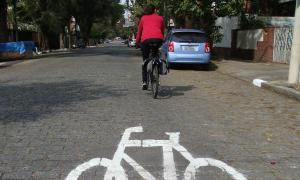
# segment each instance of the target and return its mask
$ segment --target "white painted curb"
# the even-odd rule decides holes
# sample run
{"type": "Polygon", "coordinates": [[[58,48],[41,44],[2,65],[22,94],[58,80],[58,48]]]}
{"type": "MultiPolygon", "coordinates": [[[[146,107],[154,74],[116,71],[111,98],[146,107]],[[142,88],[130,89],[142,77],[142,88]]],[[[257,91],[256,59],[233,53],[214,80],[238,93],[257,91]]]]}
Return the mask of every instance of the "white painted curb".
{"type": "Polygon", "coordinates": [[[262,85],[262,83],[267,83],[267,81],[260,79],[254,79],[253,81],[253,85],[259,87],[263,86],[262,85]]]}

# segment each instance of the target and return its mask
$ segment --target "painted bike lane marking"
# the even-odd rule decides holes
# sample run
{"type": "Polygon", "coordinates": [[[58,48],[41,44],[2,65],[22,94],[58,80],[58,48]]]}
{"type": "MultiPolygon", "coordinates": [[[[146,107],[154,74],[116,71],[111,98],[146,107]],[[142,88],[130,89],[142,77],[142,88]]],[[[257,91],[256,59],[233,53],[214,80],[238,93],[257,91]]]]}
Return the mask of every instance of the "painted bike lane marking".
{"type": "Polygon", "coordinates": [[[179,144],[180,132],[170,132],[165,134],[169,136],[169,139],[165,140],[156,140],[152,139],[138,140],[130,140],[131,133],[139,133],[143,132],[143,128],[140,126],[136,127],[127,128],[124,132],[120,142],[112,160],[104,158],[95,158],[84,163],[79,165],[69,173],[65,180],[77,180],[81,174],[91,168],[102,166],[107,168],[106,172],[104,176],[104,180],[127,180],[128,177],[124,169],[121,165],[121,161],[123,160],[129,164],[141,177],[147,180],[155,180],[156,178],[133,159],[129,155],[125,153],[125,149],[129,147],[141,147],[145,148],[160,147],[162,148],[163,157],[164,177],[165,180],[177,180],[177,176],[175,163],[174,159],[173,150],[179,152],[189,163],[184,173],[184,180],[190,180],[195,179],[195,176],[198,169],[202,167],[215,167],[227,173],[232,179],[237,180],[244,180],[248,179],[234,168],[219,160],[211,158],[195,158],[188,152],[186,148],[179,144]]]}

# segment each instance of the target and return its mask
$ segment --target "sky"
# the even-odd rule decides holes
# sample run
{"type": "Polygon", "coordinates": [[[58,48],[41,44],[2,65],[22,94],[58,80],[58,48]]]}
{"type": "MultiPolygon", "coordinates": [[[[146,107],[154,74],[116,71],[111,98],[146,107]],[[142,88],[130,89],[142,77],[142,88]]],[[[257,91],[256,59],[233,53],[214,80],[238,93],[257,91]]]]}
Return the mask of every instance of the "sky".
{"type": "Polygon", "coordinates": [[[125,4],[126,2],[126,0],[121,0],[120,2],[121,4],[125,4]]]}

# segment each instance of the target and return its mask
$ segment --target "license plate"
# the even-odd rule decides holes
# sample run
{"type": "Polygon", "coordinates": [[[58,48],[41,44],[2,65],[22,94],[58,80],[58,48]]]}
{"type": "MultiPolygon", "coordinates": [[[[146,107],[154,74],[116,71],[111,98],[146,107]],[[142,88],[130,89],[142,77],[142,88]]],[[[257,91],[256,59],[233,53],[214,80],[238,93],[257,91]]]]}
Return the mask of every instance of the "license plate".
{"type": "Polygon", "coordinates": [[[185,51],[197,51],[197,48],[194,46],[182,46],[182,50],[185,51]]]}

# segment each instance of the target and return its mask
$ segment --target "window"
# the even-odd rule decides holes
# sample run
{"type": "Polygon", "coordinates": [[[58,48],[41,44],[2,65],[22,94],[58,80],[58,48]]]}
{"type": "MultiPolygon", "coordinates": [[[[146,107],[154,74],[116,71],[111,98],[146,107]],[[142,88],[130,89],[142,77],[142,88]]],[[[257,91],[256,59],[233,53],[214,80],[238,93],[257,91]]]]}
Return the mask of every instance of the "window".
{"type": "Polygon", "coordinates": [[[180,42],[197,43],[202,43],[206,42],[206,37],[204,33],[192,32],[178,32],[174,33],[172,37],[172,41],[176,42],[180,42]]]}

